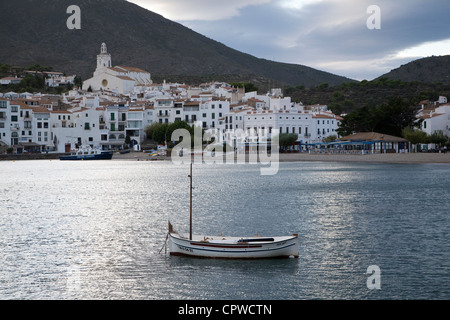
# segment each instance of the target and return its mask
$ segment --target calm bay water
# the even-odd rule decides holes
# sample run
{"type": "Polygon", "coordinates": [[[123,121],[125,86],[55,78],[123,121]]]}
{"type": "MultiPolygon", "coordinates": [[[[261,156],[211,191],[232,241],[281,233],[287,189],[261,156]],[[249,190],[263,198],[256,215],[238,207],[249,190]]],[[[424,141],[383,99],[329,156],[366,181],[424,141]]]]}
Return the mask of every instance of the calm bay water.
{"type": "Polygon", "coordinates": [[[189,198],[188,166],[157,162],[106,161],[82,162],[31,161],[27,162],[0,162],[0,299],[278,299],[287,300],[310,299],[450,299],[450,219],[449,215],[450,183],[448,165],[359,164],[355,163],[282,163],[278,175],[261,177],[259,165],[194,165],[194,233],[213,235],[247,236],[256,234],[271,236],[300,233],[300,258],[283,260],[231,261],[170,257],[163,248],[169,218],[179,231],[188,231],[189,198]],[[366,269],[374,264],[381,269],[381,290],[368,290],[366,269]]]}

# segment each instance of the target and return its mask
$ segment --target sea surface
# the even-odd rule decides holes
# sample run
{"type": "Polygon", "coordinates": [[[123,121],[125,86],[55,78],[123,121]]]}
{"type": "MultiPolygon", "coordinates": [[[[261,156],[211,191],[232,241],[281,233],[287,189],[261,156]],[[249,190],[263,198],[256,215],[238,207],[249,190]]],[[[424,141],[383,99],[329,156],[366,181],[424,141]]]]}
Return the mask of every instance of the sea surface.
{"type": "Polygon", "coordinates": [[[303,162],[299,163],[281,163],[278,175],[262,176],[258,165],[241,164],[227,165],[194,165],[194,233],[208,235],[250,236],[254,235],[269,236],[299,234],[300,244],[299,259],[243,261],[171,257],[165,247],[168,221],[180,232],[189,231],[189,166],[163,162],[123,161],[63,162],[55,161],[18,161],[0,162],[0,299],[165,299],[226,300],[393,299],[450,299],[450,166],[434,164],[374,164],[303,162]]]}

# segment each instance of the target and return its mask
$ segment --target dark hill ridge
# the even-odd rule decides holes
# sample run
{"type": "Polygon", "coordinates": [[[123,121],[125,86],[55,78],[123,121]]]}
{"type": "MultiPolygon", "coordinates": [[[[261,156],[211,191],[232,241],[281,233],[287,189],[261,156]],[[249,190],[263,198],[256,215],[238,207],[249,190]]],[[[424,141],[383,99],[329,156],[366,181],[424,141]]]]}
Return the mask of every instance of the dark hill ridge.
{"type": "Polygon", "coordinates": [[[389,79],[400,80],[406,82],[411,82],[415,81],[425,83],[435,83],[450,84],[450,55],[443,56],[434,56],[415,60],[389,72],[381,77],[380,78],[384,77],[389,79]]]}
{"type": "Polygon", "coordinates": [[[91,77],[96,65],[96,56],[99,52],[101,43],[107,43],[109,51],[112,55],[113,65],[123,65],[141,68],[150,72],[155,76],[162,75],[167,76],[174,75],[178,79],[183,76],[215,77],[220,78],[226,75],[234,75],[241,80],[256,80],[281,85],[302,85],[309,87],[324,83],[334,85],[353,80],[304,66],[275,62],[259,58],[237,51],[197,33],[179,24],[124,0],[19,0],[9,1],[1,0],[0,5],[2,16],[0,20],[0,62],[20,66],[38,64],[51,66],[56,70],[68,73],[77,73],[85,79],[91,77]],[[70,15],[66,13],[68,6],[77,4],[81,10],[81,30],[69,30],[66,26],[66,22],[70,15]]]}

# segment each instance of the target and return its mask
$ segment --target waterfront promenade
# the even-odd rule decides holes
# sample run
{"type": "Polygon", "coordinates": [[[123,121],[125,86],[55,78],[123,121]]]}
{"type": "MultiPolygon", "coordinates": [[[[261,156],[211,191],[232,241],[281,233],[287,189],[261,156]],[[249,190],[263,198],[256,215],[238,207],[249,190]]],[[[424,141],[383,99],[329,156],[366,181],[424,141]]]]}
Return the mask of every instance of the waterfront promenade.
{"type": "MultiPolygon", "coordinates": [[[[286,153],[281,153],[279,156],[279,161],[282,162],[316,161],[325,162],[357,162],[380,163],[443,163],[450,164],[450,153],[412,153],[366,154],[332,154],[286,153]]],[[[123,155],[115,154],[113,160],[135,160],[139,161],[154,160],[165,160],[170,161],[170,157],[162,157],[160,156],[152,158],[146,153],[131,153],[123,155]]]]}
{"type": "MultiPolygon", "coordinates": [[[[450,164],[450,152],[448,153],[400,153],[378,154],[344,154],[310,153],[283,153],[279,154],[279,162],[285,162],[316,161],[323,162],[356,162],[379,163],[435,163],[450,164]]],[[[124,154],[114,153],[113,161],[121,160],[136,161],[170,161],[172,158],[165,156],[159,156],[151,157],[149,153],[139,152],[132,152],[128,154],[124,154]]],[[[8,156],[4,155],[0,156],[0,161],[40,160],[58,160],[60,155],[54,154],[40,154],[36,155],[29,154],[25,155],[14,155],[8,156]]]]}

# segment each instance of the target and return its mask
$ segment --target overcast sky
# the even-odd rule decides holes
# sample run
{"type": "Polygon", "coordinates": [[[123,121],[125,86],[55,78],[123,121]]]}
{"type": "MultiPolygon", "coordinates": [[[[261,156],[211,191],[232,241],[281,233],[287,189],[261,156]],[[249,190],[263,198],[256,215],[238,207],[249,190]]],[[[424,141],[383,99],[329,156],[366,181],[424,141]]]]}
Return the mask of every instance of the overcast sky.
{"type": "Polygon", "coordinates": [[[450,54],[450,0],[226,0],[128,0],[235,49],[258,57],[280,62],[300,64],[359,80],[371,80],[417,58],[450,54]],[[373,9],[373,5],[379,8],[379,12],[373,9]]]}

